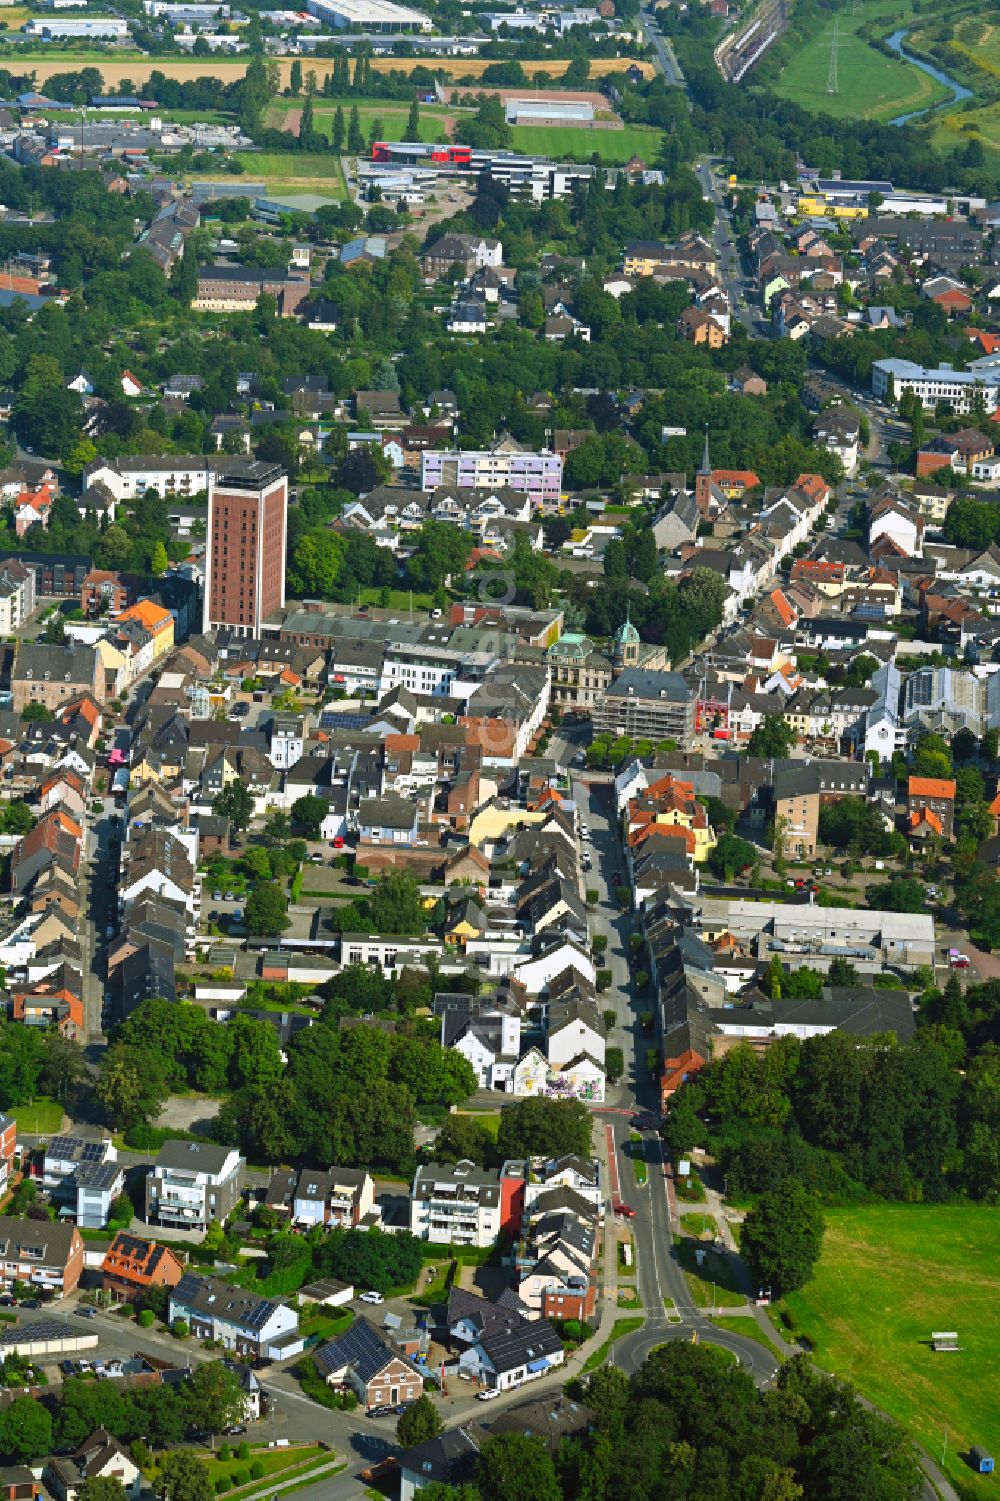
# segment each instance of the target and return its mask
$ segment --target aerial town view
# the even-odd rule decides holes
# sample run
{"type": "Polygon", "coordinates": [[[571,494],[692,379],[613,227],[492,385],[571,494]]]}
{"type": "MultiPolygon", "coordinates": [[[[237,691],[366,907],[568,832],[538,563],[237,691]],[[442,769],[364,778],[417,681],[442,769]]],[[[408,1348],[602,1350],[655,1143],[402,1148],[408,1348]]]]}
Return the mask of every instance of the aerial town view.
{"type": "Polygon", "coordinates": [[[986,1501],[1000,1486],[1000,741],[1000,10],[949,0],[310,0],[300,11],[249,0],[0,0],[0,1501],[986,1501]]]}

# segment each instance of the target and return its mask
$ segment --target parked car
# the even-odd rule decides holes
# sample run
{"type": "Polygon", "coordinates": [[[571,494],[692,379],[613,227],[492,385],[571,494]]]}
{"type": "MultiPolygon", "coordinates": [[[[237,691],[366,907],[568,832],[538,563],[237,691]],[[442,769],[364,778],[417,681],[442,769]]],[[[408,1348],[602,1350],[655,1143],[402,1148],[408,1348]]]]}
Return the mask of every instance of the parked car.
{"type": "Polygon", "coordinates": [[[231,901],[235,900],[235,894],[231,891],[226,891],[224,898],[227,901],[231,901]]]}
{"type": "Polygon", "coordinates": [[[68,1376],[73,1374],[76,1368],[73,1360],[69,1359],[65,1359],[60,1362],[59,1367],[63,1374],[68,1376]]]}
{"type": "Polygon", "coordinates": [[[88,1319],[92,1319],[96,1317],[96,1310],[90,1306],[79,1305],[74,1311],[77,1315],[88,1319]]]}
{"type": "Polygon", "coordinates": [[[367,1291],[359,1295],[359,1300],[367,1304],[380,1305],[384,1302],[384,1298],[382,1294],[376,1291],[367,1291]]]}
{"type": "Polygon", "coordinates": [[[222,900],[222,894],[220,890],[215,890],[212,894],[212,900],[218,902],[222,900]]]}
{"type": "Polygon", "coordinates": [[[500,1390],[496,1388],[487,1388],[477,1394],[477,1399],[484,1402],[492,1400],[500,1396],[501,1394],[500,1390]]]}
{"type": "Polygon", "coordinates": [[[344,849],[346,840],[341,836],[336,836],[331,842],[332,847],[335,849],[344,849]]]}
{"type": "Polygon", "coordinates": [[[393,1415],[393,1408],[388,1405],[382,1405],[368,1410],[368,1416],[372,1418],[384,1417],[393,1415]]]}
{"type": "Polygon", "coordinates": [[[612,1206],[614,1215],[629,1219],[634,1218],[636,1211],[632,1207],[620,1202],[614,1202],[612,1206]]]}
{"type": "Polygon", "coordinates": [[[243,917],[243,909],[239,907],[233,908],[232,916],[233,920],[237,922],[241,921],[243,917]]]}
{"type": "Polygon", "coordinates": [[[41,1301],[36,1298],[33,1297],[21,1300],[21,1307],[36,1310],[41,1308],[41,1301]]]}

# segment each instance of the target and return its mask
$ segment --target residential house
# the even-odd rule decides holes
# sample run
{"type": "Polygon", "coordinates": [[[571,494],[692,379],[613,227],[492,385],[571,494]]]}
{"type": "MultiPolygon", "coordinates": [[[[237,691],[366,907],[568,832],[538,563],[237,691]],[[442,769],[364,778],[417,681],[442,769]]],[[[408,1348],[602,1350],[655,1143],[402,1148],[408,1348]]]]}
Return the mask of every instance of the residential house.
{"type": "Polygon", "coordinates": [[[299,1333],[299,1312],[279,1300],[265,1298],[214,1278],[187,1271],[169,1293],[168,1316],[170,1323],[183,1320],[196,1338],[214,1340],[238,1354],[266,1361],[283,1360],[302,1353],[305,1338],[299,1333]]]}
{"type": "Polygon", "coordinates": [[[343,1336],[319,1347],[314,1354],[315,1364],[329,1385],[354,1392],[366,1410],[416,1401],[423,1393],[424,1379],[419,1369],[395,1348],[385,1333],[377,1329],[362,1315],[343,1336]]]}
{"type": "Polygon", "coordinates": [[[101,1479],[119,1482],[128,1501],[138,1501],[142,1484],[142,1471],[125,1448],[106,1429],[96,1429],[81,1445],[66,1456],[55,1456],[49,1460],[45,1473],[46,1482],[57,1501],[76,1501],[88,1483],[101,1479]]]}
{"type": "Polygon", "coordinates": [[[163,1145],[146,1179],[144,1219],[150,1223],[157,1221],[162,1225],[203,1231],[213,1221],[223,1223],[240,1199],[244,1161],[237,1151],[205,1142],[170,1141],[163,1145]]]}
{"type": "Polygon", "coordinates": [[[947,840],[953,838],[956,784],[952,779],[934,778],[911,775],[908,779],[907,795],[908,835],[912,840],[921,842],[934,835],[947,840]]]}
{"type": "Polygon", "coordinates": [[[140,1302],[150,1287],[175,1287],[184,1273],[184,1263],[174,1250],[168,1246],[136,1236],[126,1231],[118,1231],[114,1237],[104,1257],[101,1268],[102,1287],[124,1302],[140,1302]]]}
{"type": "Polygon", "coordinates": [[[33,1289],[48,1290],[59,1296],[72,1292],[78,1285],[84,1266],[84,1243],[77,1226],[66,1222],[29,1220],[0,1214],[0,1282],[8,1291],[15,1281],[29,1283],[33,1289]]]}

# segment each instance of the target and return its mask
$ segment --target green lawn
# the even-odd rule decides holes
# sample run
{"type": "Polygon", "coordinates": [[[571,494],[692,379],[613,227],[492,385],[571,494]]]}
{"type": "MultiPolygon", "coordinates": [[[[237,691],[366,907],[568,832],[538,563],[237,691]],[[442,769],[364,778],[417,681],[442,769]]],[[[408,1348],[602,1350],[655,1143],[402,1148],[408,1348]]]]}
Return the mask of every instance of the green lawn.
{"type": "Polygon", "coordinates": [[[460,1110],[455,1114],[470,1116],[488,1132],[495,1140],[498,1132],[501,1118],[500,1111],[482,1110],[471,1108],[460,1110]]]}
{"type": "Polygon", "coordinates": [[[676,1242],[677,1256],[694,1303],[701,1308],[742,1305],[746,1302],[734,1257],[730,1252],[717,1253],[709,1247],[704,1248],[706,1253],[701,1268],[697,1263],[695,1241],[682,1236],[676,1242]]]}
{"type": "Polygon", "coordinates": [[[61,1103],[45,1096],[38,1098],[29,1105],[17,1106],[6,1112],[17,1121],[18,1132],[30,1135],[47,1135],[60,1131],[64,1111],[61,1103]]]}
{"type": "Polygon", "coordinates": [[[681,1228],[687,1235],[699,1238],[706,1235],[714,1239],[717,1232],[717,1222],[713,1216],[696,1212],[683,1215],[681,1219],[681,1228]]]}
{"type": "Polygon", "coordinates": [[[875,19],[889,21],[898,17],[901,23],[913,18],[912,8],[899,0],[870,0],[856,13],[846,7],[836,11],[839,29],[838,68],[839,93],[832,95],[826,93],[834,22],[832,13],[822,28],[795,53],[773,86],[775,93],[811,111],[825,113],[838,118],[852,116],[884,121],[902,113],[931,106],[948,97],[948,90],[913,65],[886,57],[857,35],[859,27],[875,19]]]}
{"type": "Polygon", "coordinates": [[[632,1131],[629,1136],[630,1145],[629,1152],[632,1162],[636,1184],[641,1186],[647,1183],[648,1173],[645,1157],[645,1146],[640,1133],[632,1131]]]}
{"type": "Polygon", "coordinates": [[[612,1346],[616,1340],[641,1328],[644,1322],[642,1317],[637,1316],[616,1319],[613,1324],[611,1336],[593,1351],[588,1357],[583,1366],[583,1373],[596,1369],[602,1365],[609,1356],[612,1346]]]}
{"type": "Polygon", "coordinates": [[[318,1444],[313,1444],[279,1450],[270,1450],[266,1448],[251,1448],[250,1460],[240,1460],[233,1457],[226,1461],[216,1459],[204,1461],[213,1490],[220,1476],[232,1480],[235,1471],[249,1470],[251,1464],[256,1462],[263,1466],[264,1475],[255,1483],[255,1487],[262,1485],[265,1480],[286,1471],[293,1470],[308,1463],[313,1464],[330,1452],[318,1444]]]}
{"type": "Polygon", "coordinates": [[[753,1317],[734,1315],[730,1316],[718,1316],[712,1319],[712,1324],[743,1336],[756,1342],[768,1349],[780,1360],[784,1358],[774,1343],[764,1332],[753,1317]]]}
{"type": "Polygon", "coordinates": [[[430,593],[397,589],[389,589],[386,603],[382,604],[383,592],[380,588],[370,587],[359,590],[360,603],[384,608],[401,610],[430,611],[434,606],[434,596],[430,593]]]}
{"type": "Polygon", "coordinates": [[[997,1489],[995,1480],[975,1477],[959,1456],[975,1443],[995,1456],[1000,1448],[1000,1341],[997,1312],[1000,1302],[1000,1209],[980,1206],[879,1205],[828,1211],[824,1250],[814,1278],[805,1289],[785,1300],[799,1327],[812,1340],[819,1365],[853,1381],[862,1393],[897,1417],[939,1460],[945,1431],[948,1437],[945,1469],[961,1495],[971,1501],[997,1489]],[[958,1330],[960,1353],[934,1353],[928,1341],[932,1331],[958,1330]]]}
{"type": "MultiPolygon", "coordinates": [[[[395,141],[406,138],[409,106],[406,102],[393,100],[329,99],[319,97],[314,100],[315,128],[329,138],[332,134],[334,117],[338,106],[343,109],[346,127],[352,108],[357,107],[361,128],[367,140],[372,120],[380,120],[382,124],[379,133],[381,139],[395,141]]],[[[447,122],[455,117],[455,111],[439,106],[421,106],[419,140],[429,143],[448,137],[447,122]]],[[[268,124],[280,130],[289,111],[301,109],[303,100],[282,99],[273,103],[268,112],[268,124]]]]}
{"type": "Polygon", "coordinates": [[[565,126],[518,126],[513,128],[513,149],[528,154],[547,156],[559,159],[574,158],[588,160],[596,153],[604,163],[624,164],[634,155],[640,156],[649,167],[657,164],[662,136],[660,130],[647,126],[626,126],[620,130],[565,126]]]}
{"type": "Polygon", "coordinates": [[[350,1310],[333,1311],[322,1306],[314,1312],[306,1311],[300,1316],[300,1331],[307,1339],[317,1335],[323,1341],[339,1337],[353,1324],[354,1316],[350,1310]]]}

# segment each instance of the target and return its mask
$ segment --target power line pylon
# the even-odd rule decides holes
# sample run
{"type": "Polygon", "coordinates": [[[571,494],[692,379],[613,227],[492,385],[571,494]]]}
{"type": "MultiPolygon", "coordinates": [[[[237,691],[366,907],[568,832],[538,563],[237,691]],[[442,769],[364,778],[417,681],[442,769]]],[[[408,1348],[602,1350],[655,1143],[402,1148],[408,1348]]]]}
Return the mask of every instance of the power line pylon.
{"type": "Polygon", "coordinates": [[[834,22],[826,90],[827,95],[839,95],[838,67],[839,29],[839,16],[834,16],[834,22]]]}

